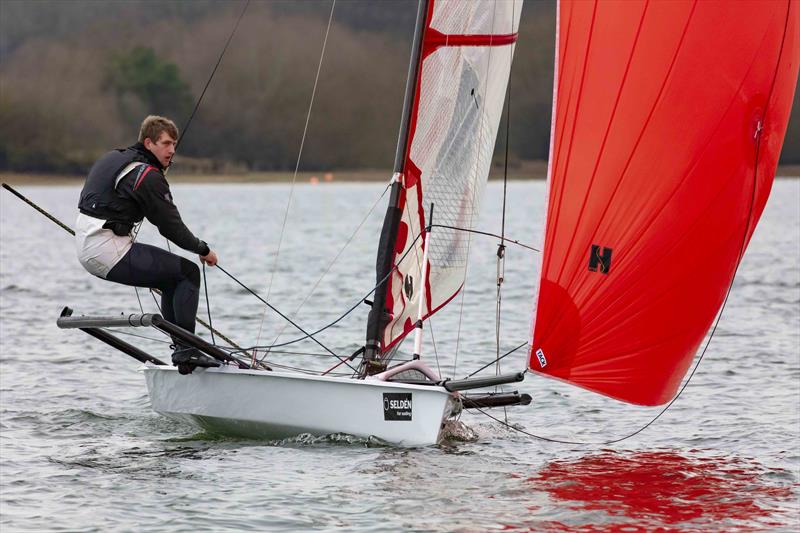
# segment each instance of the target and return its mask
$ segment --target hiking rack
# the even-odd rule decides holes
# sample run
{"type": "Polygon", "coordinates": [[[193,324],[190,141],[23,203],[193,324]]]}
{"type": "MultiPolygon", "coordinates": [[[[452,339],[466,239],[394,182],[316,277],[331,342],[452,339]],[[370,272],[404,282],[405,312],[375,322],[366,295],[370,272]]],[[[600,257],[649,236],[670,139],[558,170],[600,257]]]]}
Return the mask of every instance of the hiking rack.
{"type": "Polygon", "coordinates": [[[160,314],[134,314],[108,317],[98,316],[72,316],[73,310],[65,306],[56,322],[58,327],[62,329],[79,329],[134,358],[143,363],[149,362],[158,365],[164,365],[165,363],[130,344],[99,328],[114,327],[152,327],[167,334],[175,341],[195,348],[215,359],[222,362],[235,364],[241,369],[247,369],[251,368],[248,364],[233,357],[222,349],[209,343],[200,337],[166,320],[160,314]]]}

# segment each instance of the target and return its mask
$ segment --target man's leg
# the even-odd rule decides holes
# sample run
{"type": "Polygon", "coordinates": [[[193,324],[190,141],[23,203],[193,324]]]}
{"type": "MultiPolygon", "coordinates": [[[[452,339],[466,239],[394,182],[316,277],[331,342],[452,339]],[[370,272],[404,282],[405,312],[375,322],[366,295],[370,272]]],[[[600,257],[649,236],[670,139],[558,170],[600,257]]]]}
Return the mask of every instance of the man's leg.
{"type": "MultiPolygon", "coordinates": [[[[122,284],[142,287],[157,288],[162,291],[162,314],[165,319],[193,333],[199,296],[200,275],[198,266],[186,259],[156,247],[144,244],[134,243],[129,251],[108,274],[106,279],[122,284]]],[[[176,341],[176,350],[173,354],[173,363],[177,365],[181,374],[188,374],[197,366],[219,366],[213,359],[188,346],[183,346],[176,341]]]]}
{"type": "Polygon", "coordinates": [[[106,277],[110,281],[127,285],[141,287],[156,288],[162,291],[162,305],[161,312],[165,319],[191,332],[195,331],[195,320],[199,297],[200,273],[197,265],[186,259],[160,248],[146,244],[134,243],[128,253],[111,270],[106,277]]]}

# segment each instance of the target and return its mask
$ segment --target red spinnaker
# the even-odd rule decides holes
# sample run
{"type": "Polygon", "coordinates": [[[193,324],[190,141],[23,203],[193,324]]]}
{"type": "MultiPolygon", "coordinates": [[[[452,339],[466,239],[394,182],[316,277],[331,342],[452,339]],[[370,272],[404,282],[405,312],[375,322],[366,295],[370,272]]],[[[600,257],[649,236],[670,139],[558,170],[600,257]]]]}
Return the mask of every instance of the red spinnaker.
{"type": "Polygon", "coordinates": [[[672,399],[697,350],[721,306],[745,248],[767,201],[787,126],[800,60],[800,9],[797,1],[580,1],[560,1],[545,243],[529,363],[532,370],[620,400],[643,405],[660,405],[672,399]]]}

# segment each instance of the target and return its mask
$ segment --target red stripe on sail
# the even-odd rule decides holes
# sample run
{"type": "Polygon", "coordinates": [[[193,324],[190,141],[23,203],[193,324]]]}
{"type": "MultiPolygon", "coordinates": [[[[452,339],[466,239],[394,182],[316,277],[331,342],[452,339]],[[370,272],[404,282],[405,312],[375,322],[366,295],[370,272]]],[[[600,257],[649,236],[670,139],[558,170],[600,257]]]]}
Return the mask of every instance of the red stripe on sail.
{"type": "Polygon", "coordinates": [[[518,33],[506,34],[444,34],[428,26],[423,47],[423,59],[438,49],[442,47],[481,46],[504,46],[515,43],[518,38],[518,33]]]}
{"type": "MultiPolygon", "coordinates": [[[[409,323],[402,333],[385,345],[384,350],[387,350],[398,344],[405,336],[415,329],[414,323],[409,323]]],[[[423,321],[427,319],[452,301],[458,294],[463,287],[463,283],[450,297],[428,313],[423,315],[423,321]]]]}

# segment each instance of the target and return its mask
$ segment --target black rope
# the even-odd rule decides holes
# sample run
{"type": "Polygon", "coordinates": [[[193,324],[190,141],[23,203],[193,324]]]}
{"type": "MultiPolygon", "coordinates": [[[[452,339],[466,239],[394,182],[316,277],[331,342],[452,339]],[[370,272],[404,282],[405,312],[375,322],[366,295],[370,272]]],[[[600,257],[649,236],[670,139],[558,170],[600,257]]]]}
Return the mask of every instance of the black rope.
{"type": "Polygon", "coordinates": [[[215,266],[243,288],[252,294],[269,308],[291,324],[305,335],[305,338],[309,338],[330,354],[351,368],[351,370],[356,371],[346,360],[334,352],[292,320],[291,319],[265,300],[259,295],[218,264],[215,266]]]}
{"type": "Polygon", "coordinates": [[[397,262],[397,263],[383,279],[344,313],[333,321],[313,332],[308,333],[301,337],[281,343],[277,343],[269,345],[260,345],[247,348],[251,350],[255,349],[260,350],[270,350],[273,348],[286,346],[300,342],[321,332],[337,324],[363,303],[369,296],[373,294],[378,287],[396,270],[398,266],[406,257],[413,247],[416,242],[422,235],[418,235],[404,254],[397,262]]]}
{"type": "MultiPolygon", "coordinates": [[[[328,265],[326,269],[316,282],[299,306],[294,310],[294,317],[298,314],[308,300],[314,293],[319,284],[328,273],[343,252],[347,248],[368,218],[385,194],[391,187],[391,183],[389,183],[363,219],[347,241],[328,265]]],[[[282,328],[273,342],[267,349],[277,345],[275,343],[286,328],[282,328]]],[[[363,300],[358,302],[339,319],[343,318],[362,303],[363,300]]],[[[318,330],[314,335],[323,330],[318,330]]],[[[329,324],[326,328],[330,326],[334,324],[329,324]]],[[[368,294],[364,299],[370,295],[368,294]]]]}
{"type": "MultiPolygon", "coordinates": [[[[74,230],[47,212],[6,183],[2,183],[2,187],[9,191],[30,206],[69,233],[74,236],[75,234],[74,230]]],[[[222,338],[231,345],[238,346],[236,343],[219,331],[215,329],[214,333],[222,338]]],[[[196,322],[209,329],[211,327],[207,324],[200,317],[195,317],[196,322]]],[[[155,294],[162,294],[158,289],[150,289],[155,301],[155,294]]],[[[159,312],[161,312],[158,302],[156,300],[156,306],[159,307],[159,312]]]]}
{"type": "Polygon", "coordinates": [[[1,186],[6,189],[40,213],[69,233],[74,236],[75,234],[74,230],[69,227],[31,201],[8,184],[4,183],[1,186]]]}
{"type": "Polygon", "coordinates": [[[246,0],[245,4],[234,26],[212,71],[195,105],[180,134],[175,147],[176,151],[187,131],[212,80],[233,37],[249,5],[250,0],[246,0]]]}
{"type": "Polygon", "coordinates": [[[513,353],[525,346],[529,344],[527,341],[509,351],[493,360],[488,363],[477,370],[468,375],[465,379],[473,376],[483,370],[494,364],[500,360],[513,353]]]}
{"type": "Polygon", "coordinates": [[[505,241],[519,246],[530,250],[536,252],[541,252],[541,250],[531,246],[527,245],[516,240],[509,239],[497,234],[487,232],[452,226],[436,224],[434,224],[429,227],[436,227],[478,234],[493,237],[504,239],[505,241]]]}
{"type": "Polygon", "coordinates": [[[212,340],[212,344],[216,345],[214,334],[211,314],[210,303],[208,292],[206,270],[206,265],[204,261],[202,266],[203,276],[203,280],[205,295],[207,311],[209,322],[212,340]]]}

